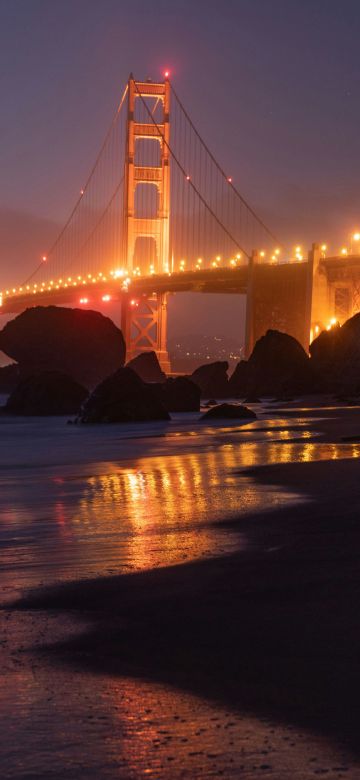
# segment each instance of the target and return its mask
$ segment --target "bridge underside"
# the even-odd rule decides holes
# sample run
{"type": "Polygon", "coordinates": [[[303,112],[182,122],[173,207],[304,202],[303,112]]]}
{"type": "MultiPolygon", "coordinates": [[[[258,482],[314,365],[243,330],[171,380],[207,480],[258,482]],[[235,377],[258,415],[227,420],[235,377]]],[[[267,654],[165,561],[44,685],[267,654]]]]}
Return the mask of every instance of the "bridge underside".
{"type": "Polygon", "coordinates": [[[1,309],[3,315],[17,314],[32,306],[63,305],[77,307],[84,305],[90,308],[103,310],[105,301],[118,301],[122,311],[122,327],[127,346],[128,359],[144,351],[155,350],[165,371],[170,369],[166,351],[167,329],[167,293],[196,292],[206,294],[226,294],[247,295],[245,355],[249,356],[255,343],[270,328],[278,329],[295,337],[307,351],[311,339],[336,320],[342,323],[360,309],[360,256],[323,258],[318,247],[314,244],[307,262],[270,264],[260,262],[256,254],[249,263],[233,268],[202,269],[196,271],[156,274],[141,278],[134,277],[127,287],[122,279],[93,278],[89,281],[68,283],[62,287],[38,287],[35,292],[18,292],[4,297],[1,309]]]}

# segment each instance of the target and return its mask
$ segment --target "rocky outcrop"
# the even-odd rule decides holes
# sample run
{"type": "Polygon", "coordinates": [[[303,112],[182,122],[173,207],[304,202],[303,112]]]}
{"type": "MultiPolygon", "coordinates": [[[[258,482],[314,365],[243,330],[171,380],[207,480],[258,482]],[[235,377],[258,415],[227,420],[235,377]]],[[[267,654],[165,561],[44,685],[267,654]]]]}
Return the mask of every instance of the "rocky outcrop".
{"type": "Polygon", "coordinates": [[[229,381],[230,392],[234,397],[298,394],[316,391],[316,378],[308,356],[298,341],[290,335],[274,330],[268,330],[266,334],[258,340],[248,361],[240,361],[229,381]]]}
{"type": "Polygon", "coordinates": [[[248,419],[247,420],[257,419],[255,412],[242,405],[236,404],[230,404],[224,403],[212,407],[205,412],[200,419],[203,420],[219,419],[240,420],[248,419]]]}
{"type": "Polygon", "coordinates": [[[200,389],[202,399],[214,397],[221,398],[225,398],[229,397],[229,385],[227,372],[229,366],[227,361],[215,361],[217,362],[202,365],[191,374],[191,379],[200,389]]]}
{"type": "Polygon", "coordinates": [[[200,389],[192,380],[187,377],[178,377],[174,378],[168,378],[165,383],[159,386],[160,397],[164,405],[168,412],[191,412],[200,410],[200,389]]]}
{"type": "Polygon", "coordinates": [[[95,311],[73,309],[51,306],[30,308],[5,325],[0,334],[0,349],[11,358],[18,362],[21,377],[31,376],[46,371],[60,371],[71,376],[80,383],[90,388],[124,364],[125,356],[125,343],[121,332],[110,319],[95,311]]]}
{"type": "Polygon", "coordinates": [[[321,385],[321,389],[325,392],[330,392],[356,394],[360,394],[360,314],[357,314],[344,323],[342,327],[337,326],[328,331],[323,331],[312,343],[310,347],[311,363],[321,385]]]}
{"type": "Polygon", "coordinates": [[[49,371],[23,379],[12,392],[5,406],[5,412],[11,414],[29,416],[72,415],[78,413],[87,395],[87,390],[68,375],[55,371],[49,371]]]}
{"type": "Polygon", "coordinates": [[[140,422],[156,420],[170,420],[169,415],[154,388],[149,384],[144,383],[132,369],[125,367],[120,369],[97,386],[84,405],[79,421],[85,423],[105,423],[140,422]]]}
{"type": "Polygon", "coordinates": [[[19,370],[19,366],[15,363],[9,365],[0,367],[0,393],[6,394],[11,392],[15,388],[19,382],[20,377],[19,370]]]}
{"type": "Polygon", "coordinates": [[[161,368],[155,351],[149,351],[138,355],[127,363],[126,366],[131,369],[145,382],[153,382],[160,383],[165,382],[166,376],[161,368]]]}

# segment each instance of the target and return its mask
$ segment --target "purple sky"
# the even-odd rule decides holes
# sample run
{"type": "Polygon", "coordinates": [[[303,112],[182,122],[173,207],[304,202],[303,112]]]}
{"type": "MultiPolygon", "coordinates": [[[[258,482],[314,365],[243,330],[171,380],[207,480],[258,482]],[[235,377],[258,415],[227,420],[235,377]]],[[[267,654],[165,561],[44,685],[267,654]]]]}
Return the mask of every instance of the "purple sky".
{"type": "MultiPolygon", "coordinates": [[[[308,244],[315,240],[326,241],[337,250],[351,231],[360,226],[360,162],[359,137],[360,115],[360,3],[352,0],[169,0],[0,0],[0,288],[14,279],[20,282],[37,264],[65,220],[95,158],[130,70],[137,77],[159,78],[168,66],[178,93],[217,158],[232,175],[237,186],[283,242],[308,244]]],[[[177,296],[171,305],[176,315],[171,332],[207,329],[229,333],[238,327],[243,309],[237,300],[203,300],[189,311],[188,297],[177,296]],[[212,315],[219,304],[221,327],[212,315]]]]}

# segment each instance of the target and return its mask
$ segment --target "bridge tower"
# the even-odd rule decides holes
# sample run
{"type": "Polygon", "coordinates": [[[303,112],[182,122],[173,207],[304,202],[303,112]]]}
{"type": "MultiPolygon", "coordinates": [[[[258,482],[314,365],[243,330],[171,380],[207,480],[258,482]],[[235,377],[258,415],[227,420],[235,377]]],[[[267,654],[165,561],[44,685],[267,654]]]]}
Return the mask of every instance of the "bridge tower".
{"type": "MultiPolygon", "coordinates": [[[[169,271],[170,168],[169,140],[170,136],[170,85],[168,79],[160,83],[135,81],[131,74],[128,84],[128,104],[124,183],[124,234],[125,238],[124,259],[128,272],[133,273],[138,238],[154,242],[156,258],[152,269],[154,273],[165,273],[169,271]],[[136,190],[139,185],[156,187],[156,215],[151,214],[137,213],[136,202],[136,190]],[[141,155],[141,145],[145,145],[144,140],[149,148],[149,141],[159,146],[159,165],[139,164],[145,155],[141,155]]],[[[132,299],[131,294],[125,295],[122,304],[122,329],[126,343],[128,360],[143,352],[154,350],[164,371],[170,371],[170,365],[166,346],[167,328],[167,294],[154,293],[150,296],[143,296],[136,300],[132,299]]]]}

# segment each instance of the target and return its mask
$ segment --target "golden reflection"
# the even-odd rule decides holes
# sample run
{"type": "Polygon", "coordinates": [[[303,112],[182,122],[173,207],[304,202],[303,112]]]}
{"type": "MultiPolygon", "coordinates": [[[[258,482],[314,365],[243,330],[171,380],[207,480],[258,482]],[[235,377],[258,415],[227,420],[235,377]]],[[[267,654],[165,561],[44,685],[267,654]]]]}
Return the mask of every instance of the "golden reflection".
{"type": "Polygon", "coordinates": [[[86,479],[73,521],[80,538],[86,525],[89,541],[96,541],[100,547],[111,544],[113,562],[126,560],[126,566],[139,568],[168,564],[239,547],[239,538],[227,537],[215,523],[220,520],[271,507],[272,501],[287,501],[294,497],[274,487],[255,484],[251,477],[241,475],[241,469],[267,464],[280,464],[360,456],[360,445],[328,444],[307,441],[304,430],[304,439],[293,441],[294,432],[274,430],[270,433],[274,439],[222,443],[214,449],[204,451],[200,446],[197,451],[145,457],[135,460],[132,468],[113,463],[105,464],[106,473],[92,475],[86,479]]]}

